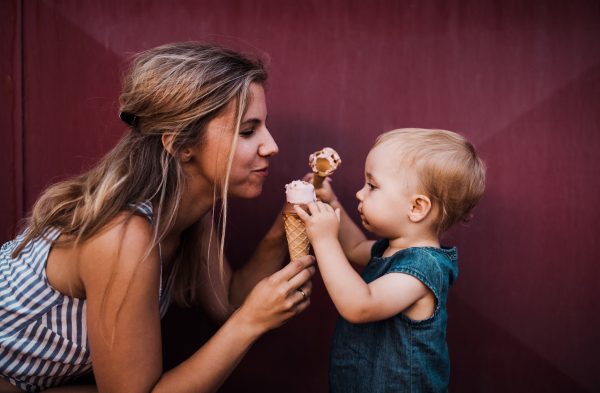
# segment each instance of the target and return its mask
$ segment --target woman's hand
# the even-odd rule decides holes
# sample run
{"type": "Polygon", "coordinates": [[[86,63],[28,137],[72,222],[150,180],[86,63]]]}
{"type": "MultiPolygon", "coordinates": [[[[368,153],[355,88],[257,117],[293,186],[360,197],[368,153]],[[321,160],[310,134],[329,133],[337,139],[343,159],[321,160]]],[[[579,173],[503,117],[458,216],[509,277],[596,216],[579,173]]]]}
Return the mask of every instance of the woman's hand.
{"type": "Polygon", "coordinates": [[[340,209],[335,210],[329,205],[322,202],[312,202],[307,205],[310,212],[310,215],[301,208],[297,206],[294,207],[300,218],[305,224],[308,236],[311,243],[316,248],[320,243],[334,241],[338,242],[338,235],[340,227],[340,209]]]}
{"type": "MultiPolygon", "coordinates": [[[[322,184],[321,188],[315,189],[316,195],[319,200],[328,204],[331,204],[338,199],[337,198],[331,186],[332,179],[328,176],[322,184]]],[[[311,172],[306,174],[302,180],[313,184],[314,175],[315,174],[311,172]]]]}
{"type": "Polygon", "coordinates": [[[293,317],[306,309],[310,304],[310,297],[312,290],[312,284],[310,279],[315,272],[313,265],[316,260],[311,256],[307,256],[292,261],[284,268],[259,282],[250,293],[240,308],[236,312],[244,321],[248,327],[253,327],[258,330],[258,334],[262,334],[283,324],[293,317]]]}

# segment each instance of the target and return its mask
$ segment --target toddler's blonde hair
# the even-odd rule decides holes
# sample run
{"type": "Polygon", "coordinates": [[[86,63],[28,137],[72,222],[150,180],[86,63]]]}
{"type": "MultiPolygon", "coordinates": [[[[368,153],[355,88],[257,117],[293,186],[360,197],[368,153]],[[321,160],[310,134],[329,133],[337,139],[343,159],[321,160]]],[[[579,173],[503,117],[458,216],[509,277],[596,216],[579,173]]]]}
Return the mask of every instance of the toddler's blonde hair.
{"type": "Polygon", "coordinates": [[[438,236],[445,235],[458,221],[468,221],[470,214],[480,201],[485,187],[485,166],[472,144],[464,137],[451,131],[432,129],[405,128],[390,131],[379,136],[373,148],[381,144],[390,144],[397,148],[398,157],[403,167],[414,171],[417,190],[430,198],[433,206],[437,206],[439,212],[434,223],[434,229],[438,236]]]}

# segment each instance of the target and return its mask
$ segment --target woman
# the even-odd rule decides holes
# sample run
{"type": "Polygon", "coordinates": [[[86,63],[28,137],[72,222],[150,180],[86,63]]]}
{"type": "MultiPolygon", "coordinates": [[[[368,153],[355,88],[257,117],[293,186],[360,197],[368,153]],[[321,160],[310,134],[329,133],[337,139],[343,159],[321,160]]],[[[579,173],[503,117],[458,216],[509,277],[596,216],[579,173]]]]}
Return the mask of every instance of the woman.
{"type": "Polygon", "coordinates": [[[267,115],[263,86],[268,76],[262,63],[213,44],[195,42],[165,45],[142,53],[133,63],[124,80],[120,115],[131,127],[118,144],[92,171],[49,188],[37,201],[23,233],[16,240],[3,245],[0,258],[0,376],[0,391],[39,391],[48,387],[50,391],[96,391],[96,387],[56,387],[76,383],[77,378],[93,369],[98,391],[141,392],[216,391],[257,338],[309,307],[313,258],[304,257],[280,270],[286,250],[283,225],[278,219],[245,267],[233,273],[223,255],[223,236],[227,211],[227,198],[253,198],[259,196],[267,174],[268,158],[279,151],[265,124],[267,115]],[[223,327],[201,348],[180,366],[162,374],[160,320],[172,299],[181,305],[198,304],[223,327]],[[216,201],[221,201],[222,231],[220,245],[212,223],[216,201]]]}

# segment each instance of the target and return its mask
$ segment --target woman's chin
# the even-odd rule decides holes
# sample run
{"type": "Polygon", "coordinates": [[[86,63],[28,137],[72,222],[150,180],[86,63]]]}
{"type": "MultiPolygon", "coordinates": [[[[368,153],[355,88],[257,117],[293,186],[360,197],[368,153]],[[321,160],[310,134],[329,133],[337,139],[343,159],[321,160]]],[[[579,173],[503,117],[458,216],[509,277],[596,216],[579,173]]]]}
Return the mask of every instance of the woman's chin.
{"type": "Polygon", "coordinates": [[[261,195],[262,191],[262,185],[258,187],[254,186],[256,187],[247,188],[243,190],[229,190],[228,195],[229,198],[236,199],[252,199],[256,198],[261,195]]]}

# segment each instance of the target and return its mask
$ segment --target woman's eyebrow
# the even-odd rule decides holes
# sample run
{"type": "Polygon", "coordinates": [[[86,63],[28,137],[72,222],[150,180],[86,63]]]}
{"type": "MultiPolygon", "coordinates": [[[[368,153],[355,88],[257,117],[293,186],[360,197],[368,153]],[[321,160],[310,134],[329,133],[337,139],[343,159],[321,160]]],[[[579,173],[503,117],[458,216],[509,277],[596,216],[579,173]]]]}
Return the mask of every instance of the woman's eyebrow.
{"type": "MultiPolygon", "coordinates": [[[[251,118],[242,122],[242,124],[253,123],[260,123],[261,121],[261,119],[255,118],[251,118]]],[[[268,114],[265,119],[265,121],[268,120],[268,114]]]]}

